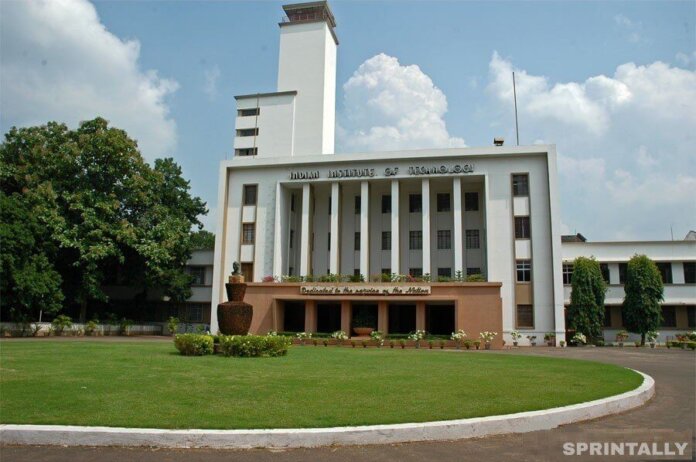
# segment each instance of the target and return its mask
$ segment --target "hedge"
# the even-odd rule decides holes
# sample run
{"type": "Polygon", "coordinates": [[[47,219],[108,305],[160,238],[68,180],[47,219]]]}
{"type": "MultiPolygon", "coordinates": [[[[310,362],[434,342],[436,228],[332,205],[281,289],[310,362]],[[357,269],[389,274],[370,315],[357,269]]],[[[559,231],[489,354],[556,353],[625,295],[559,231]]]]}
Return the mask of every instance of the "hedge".
{"type": "Polygon", "coordinates": [[[175,336],[174,343],[177,349],[182,355],[189,356],[199,356],[213,354],[214,346],[213,337],[209,335],[188,333],[189,334],[178,334],[175,336]]]}
{"type": "Polygon", "coordinates": [[[259,357],[263,356],[274,357],[285,356],[292,341],[289,337],[277,335],[259,336],[255,335],[235,336],[227,336],[219,335],[220,351],[224,356],[247,357],[259,357]]]}

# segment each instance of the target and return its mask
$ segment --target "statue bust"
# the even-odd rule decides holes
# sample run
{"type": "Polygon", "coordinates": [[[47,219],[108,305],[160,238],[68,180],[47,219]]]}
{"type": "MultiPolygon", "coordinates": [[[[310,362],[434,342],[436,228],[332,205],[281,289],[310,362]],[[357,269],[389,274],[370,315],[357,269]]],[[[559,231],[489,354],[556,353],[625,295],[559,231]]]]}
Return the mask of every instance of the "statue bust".
{"type": "Polygon", "coordinates": [[[233,268],[232,275],[240,275],[240,266],[239,262],[234,261],[232,266],[233,268]]]}

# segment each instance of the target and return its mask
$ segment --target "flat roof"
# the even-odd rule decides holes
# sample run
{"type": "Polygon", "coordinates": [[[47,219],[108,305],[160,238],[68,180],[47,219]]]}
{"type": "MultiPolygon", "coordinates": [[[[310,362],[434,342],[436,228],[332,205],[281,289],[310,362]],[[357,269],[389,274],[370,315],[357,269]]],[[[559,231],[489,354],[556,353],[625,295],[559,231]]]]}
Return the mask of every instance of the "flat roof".
{"type": "Polygon", "coordinates": [[[272,92],[264,93],[258,93],[234,96],[235,100],[254,98],[259,98],[276,96],[293,95],[297,94],[297,90],[293,90],[289,91],[272,92]]]}

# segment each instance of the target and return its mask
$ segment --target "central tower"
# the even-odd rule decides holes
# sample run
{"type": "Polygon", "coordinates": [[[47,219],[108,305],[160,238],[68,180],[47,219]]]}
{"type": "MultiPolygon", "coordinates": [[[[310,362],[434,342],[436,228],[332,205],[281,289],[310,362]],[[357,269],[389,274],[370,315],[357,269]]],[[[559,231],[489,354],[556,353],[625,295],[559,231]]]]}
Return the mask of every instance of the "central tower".
{"type": "Polygon", "coordinates": [[[338,41],[335,32],[336,23],[333,15],[326,1],[283,5],[286,16],[280,24],[280,39],[277,92],[297,91],[294,113],[294,155],[334,154],[335,122],[336,60],[338,41]]]}

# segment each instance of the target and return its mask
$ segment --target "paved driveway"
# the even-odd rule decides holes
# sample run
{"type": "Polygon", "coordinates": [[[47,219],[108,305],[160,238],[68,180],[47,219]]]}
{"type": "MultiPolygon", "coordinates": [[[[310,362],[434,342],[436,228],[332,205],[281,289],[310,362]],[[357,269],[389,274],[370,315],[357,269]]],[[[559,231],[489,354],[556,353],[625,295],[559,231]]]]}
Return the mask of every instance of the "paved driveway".
{"type": "MultiPolygon", "coordinates": [[[[690,442],[687,460],[696,460],[694,440],[696,421],[696,353],[689,351],[638,348],[577,348],[553,349],[536,347],[489,354],[530,354],[594,360],[627,366],[647,373],[656,380],[656,395],[646,406],[625,413],[583,423],[569,425],[552,430],[468,440],[436,443],[415,443],[383,446],[331,447],[318,449],[225,451],[205,450],[172,450],[105,448],[17,447],[0,448],[1,462],[18,461],[115,461],[119,460],[140,461],[293,461],[359,461],[474,460],[479,461],[512,460],[523,462],[532,460],[545,461],[607,460],[601,456],[563,456],[563,444],[570,442],[638,442],[657,443],[660,449],[664,443],[690,442]]],[[[653,460],[660,457],[617,457],[608,460],[653,460]]],[[[514,377],[501,377],[501,386],[514,388],[514,377]]],[[[553,387],[554,383],[540,383],[540,387],[553,387]]]]}

